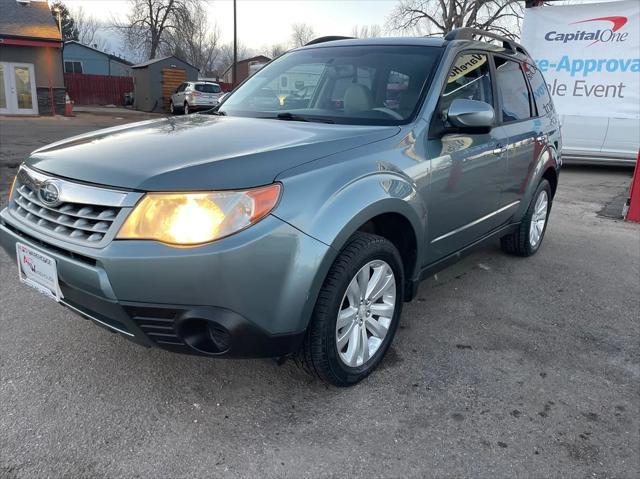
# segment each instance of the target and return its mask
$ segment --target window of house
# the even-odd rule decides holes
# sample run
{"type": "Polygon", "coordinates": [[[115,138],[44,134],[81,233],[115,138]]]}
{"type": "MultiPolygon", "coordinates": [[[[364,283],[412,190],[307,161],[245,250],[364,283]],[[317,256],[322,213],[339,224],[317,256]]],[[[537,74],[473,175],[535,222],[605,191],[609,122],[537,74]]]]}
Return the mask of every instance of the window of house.
{"type": "Polygon", "coordinates": [[[523,70],[518,62],[505,59],[501,57],[495,57],[497,82],[499,94],[501,99],[503,119],[504,123],[526,119],[532,116],[529,92],[525,79],[523,70]]]}
{"type": "Polygon", "coordinates": [[[64,69],[65,73],[83,73],[82,62],[78,61],[64,61],[64,69]]]}

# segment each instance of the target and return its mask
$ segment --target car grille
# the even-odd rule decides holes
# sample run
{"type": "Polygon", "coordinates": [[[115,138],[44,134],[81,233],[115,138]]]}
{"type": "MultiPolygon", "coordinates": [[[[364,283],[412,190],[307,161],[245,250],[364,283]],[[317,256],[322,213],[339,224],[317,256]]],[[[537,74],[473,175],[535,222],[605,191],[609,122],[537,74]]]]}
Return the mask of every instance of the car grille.
{"type": "Polygon", "coordinates": [[[143,194],[135,192],[130,192],[85,184],[51,176],[22,165],[18,172],[9,205],[9,210],[14,217],[29,228],[26,233],[40,232],[67,242],[97,248],[103,247],[114,238],[120,226],[133,206],[143,194]],[[54,193],[51,198],[51,189],[54,193]]]}
{"type": "Polygon", "coordinates": [[[27,222],[55,233],[60,236],[70,238],[79,242],[98,243],[102,241],[110,230],[121,208],[87,204],[63,203],[55,207],[48,207],[41,203],[36,192],[25,184],[16,184],[14,198],[14,212],[27,222]]]}

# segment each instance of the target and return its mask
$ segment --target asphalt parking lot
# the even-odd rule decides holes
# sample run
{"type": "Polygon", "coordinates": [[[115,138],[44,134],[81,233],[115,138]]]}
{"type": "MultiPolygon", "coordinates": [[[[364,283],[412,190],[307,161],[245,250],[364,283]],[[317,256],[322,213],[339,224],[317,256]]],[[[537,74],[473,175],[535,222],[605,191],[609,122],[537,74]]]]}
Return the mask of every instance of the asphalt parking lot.
{"type": "MultiPolygon", "coordinates": [[[[416,300],[406,306],[397,337],[380,369],[356,387],[341,390],[321,384],[290,361],[281,366],[267,360],[210,360],[140,347],[83,320],[18,282],[16,268],[6,255],[0,252],[0,478],[64,477],[242,477],[289,478],[318,477],[633,478],[640,474],[640,226],[597,214],[625,192],[631,177],[630,169],[568,167],[563,170],[544,245],[537,256],[525,260],[504,255],[496,242],[422,284],[416,300]]],[[[82,115],[75,118],[0,119],[0,201],[6,204],[6,190],[18,163],[30,151],[43,144],[81,132],[133,120],[109,115],[82,115]]]]}

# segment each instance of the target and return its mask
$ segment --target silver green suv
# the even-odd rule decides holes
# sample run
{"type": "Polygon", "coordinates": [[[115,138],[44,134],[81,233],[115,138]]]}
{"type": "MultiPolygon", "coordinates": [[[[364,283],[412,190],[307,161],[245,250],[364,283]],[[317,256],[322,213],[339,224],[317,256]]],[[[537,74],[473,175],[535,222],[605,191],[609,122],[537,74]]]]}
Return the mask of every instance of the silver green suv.
{"type": "Polygon", "coordinates": [[[214,109],[203,114],[168,118],[116,127],[55,143],[33,152],[19,169],[7,206],[0,215],[0,243],[17,261],[19,279],[83,316],[140,344],[205,356],[300,358],[322,379],[341,386],[358,383],[380,363],[395,335],[404,302],[414,298],[419,281],[450,264],[475,245],[497,236],[506,252],[526,257],[540,250],[558,180],[561,150],[559,124],[545,81],[524,49],[514,42],[490,35],[491,44],[477,40],[484,32],[461,28],[443,38],[353,39],[323,38],[281,56],[247,80],[214,109]]]}

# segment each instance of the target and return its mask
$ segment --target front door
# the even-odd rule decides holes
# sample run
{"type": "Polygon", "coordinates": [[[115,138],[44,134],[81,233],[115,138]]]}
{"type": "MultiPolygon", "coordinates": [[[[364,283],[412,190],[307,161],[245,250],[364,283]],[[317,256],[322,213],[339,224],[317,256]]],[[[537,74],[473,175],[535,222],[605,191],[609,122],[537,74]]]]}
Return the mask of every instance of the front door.
{"type": "Polygon", "coordinates": [[[0,62],[0,114],[25,114],[34,115],[38,113],[36,87],[35,86],[34,66],[31,64],[0,62]]]}
{"type": "Polygon", "coordinates": [[[496,227],[495,217],[500,197],[500,181],[504,174],[505,166],[504,149],[507,137],[502,127],[497,126],[486,132],[457,132],[446,120],[446,113],[453,100],[460,98],[485,102],[494,107],[494,87],[492,83],[490,62],[487,54],[479,52],[465,52],[456,58],[449,74],[430,127],[428,153],[431,160],[431,182],[428,197],[428,232],[427,263],[432,263],[472,243],[496,227]]]}

